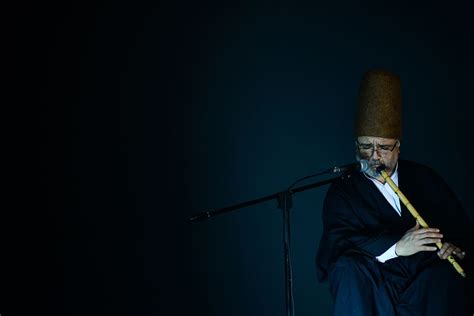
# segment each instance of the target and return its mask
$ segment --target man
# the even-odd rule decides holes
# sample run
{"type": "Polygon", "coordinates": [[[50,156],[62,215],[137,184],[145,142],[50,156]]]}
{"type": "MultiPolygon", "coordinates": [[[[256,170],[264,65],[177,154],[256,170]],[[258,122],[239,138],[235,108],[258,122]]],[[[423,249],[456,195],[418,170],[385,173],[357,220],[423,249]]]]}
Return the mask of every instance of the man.
{"type": "Polygon", "coordinates": [[[356,156],[358,160],[366,159],[371,167],[366,173],[356,173],[337,180],[329,188],[323,206],[323,232],[316,258],[318,280],[323,281],[328,280],[334,301],[334,315],[431,315],[473,315],[468,306],[468,281],[460,276],[446,258],[452,254],[468,274],[474,274],[474,269],[470,269],[470,255],[473,250],[468,238],[470,232],[474,227],[450,188],[432,169],[413,162],[399,159],[401,142],[401,86],[399,77],[385,70],[371,70],[365,74],[361,83],[355,133],[356,156]],[[394,192],[377,171],[378,166],[382,166],[431,228],[421,228],[394,192]],[[443,247],[438,251],[435,242],[443,242],[443,247]]]}

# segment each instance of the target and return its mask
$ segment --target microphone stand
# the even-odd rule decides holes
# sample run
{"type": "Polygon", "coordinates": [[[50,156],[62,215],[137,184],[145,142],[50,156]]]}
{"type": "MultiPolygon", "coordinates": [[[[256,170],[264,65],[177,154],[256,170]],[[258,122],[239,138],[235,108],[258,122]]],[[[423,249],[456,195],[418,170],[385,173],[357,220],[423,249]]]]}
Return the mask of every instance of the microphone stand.
{"type": "Polygon", "coordinates": [[[329,179],[298,187],[292,188],[297,183],[308,178],[328,173],[342,172],[336,167],[314,175],[302,178],[291,185],[287,190],[279,192],[230,206],[219,209],[202,212],[189,218],[190,222],[196,222],[206,220],[212,217],[237,210],[246,207],[262,203],[271,200],[278,200],[278,208],[282,210],[283,220],[283,240],[285,271],[285,286],[286,308],[286,316],[294,316],[294,304],[292,282],[292,274],[290,250],[291,233],[290,228],[290,212],[292,205],[292,198],[293,194],[325,185],[331,183],[340,177],[344,177],[344,175],[334,178],[329,179]]]}

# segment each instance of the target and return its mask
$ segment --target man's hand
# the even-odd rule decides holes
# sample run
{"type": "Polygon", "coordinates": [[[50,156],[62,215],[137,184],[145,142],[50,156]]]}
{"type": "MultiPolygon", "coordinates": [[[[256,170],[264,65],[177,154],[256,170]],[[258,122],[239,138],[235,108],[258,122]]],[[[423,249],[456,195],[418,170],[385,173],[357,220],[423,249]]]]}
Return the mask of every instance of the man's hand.
{"type": "Polygon", "coordinates": [[[427,245],[434,244],[440,242],[443,235],[439,233],[439,229],[433,228],[421,228],[417,221],[416,225],[406,232],[404,236],[397,242],[395,249],[395,253],[399,256],[409,256],[417,253],[421,251],[436,251],[437,247],[433,245],[429,246],[427,245]]]}
{"type": "Polygon", "coordinates": [[[447,259],[447,257],[451,255],[456,255],[460,260],[464,259],[466,253],[459,248],[452,244],[448,242],[444,242],[442,248],[438,251],[438,255],[442,260],[447,259]]]}

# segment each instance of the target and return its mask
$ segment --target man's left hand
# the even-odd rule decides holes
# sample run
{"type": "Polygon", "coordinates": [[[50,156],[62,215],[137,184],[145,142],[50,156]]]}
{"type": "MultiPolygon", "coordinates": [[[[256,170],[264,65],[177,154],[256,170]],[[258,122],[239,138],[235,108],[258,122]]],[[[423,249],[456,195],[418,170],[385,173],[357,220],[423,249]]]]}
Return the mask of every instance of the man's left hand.
{"type": "Polygon", "coordinates": [[[444,260],[448,258],[448,256],[453,255],[457,256],[458,258],[462,260],[465,256],[466,253],[460,249],[460,248],[448,242],[444,242],[442,247],[437,253],[440,258],[444,260]]]}

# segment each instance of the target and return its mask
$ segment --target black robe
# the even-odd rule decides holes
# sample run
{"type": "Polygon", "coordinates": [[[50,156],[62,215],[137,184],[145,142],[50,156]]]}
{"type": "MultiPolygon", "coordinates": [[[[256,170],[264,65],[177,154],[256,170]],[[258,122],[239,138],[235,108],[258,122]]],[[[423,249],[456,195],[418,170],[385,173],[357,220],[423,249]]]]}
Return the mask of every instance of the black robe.
{"type": "MultiPolygon", "coordinates": [[[[377,290],[384,291],[383,295],[375,294],[372,289],[371,299],[390,305],[396,305],[401,294],[409,288],[414,294],[422,290],[411,287],[411,282],[427,268],[441,263],[441,268],[448,267],[452,274],[454,270],[447,261],[438,259],[435,252],[421,252],[411,256],[392,259],[383,264],[376,261],[375,257],[380,255],[397,242],[416,222],[405,206],[401,203],[402,216],[399,216],[375,185],[360,172],[337,180],[330,186],[323,204],[323,232],[316,258],[317,274],[319,281],[329,280],[333,296],[336,300],[335,304],[341,304],[337,298],[338,292],[345,292],[348,286],[343,284],[346,277],[353,278],[350,292],[344,299],[350,298],[356,300],[354,288],[360,287],[359,292],[365,292],[364,287],[370,287],[369,283],[382,284],[377,290]],[[357,263],[356,269],[363,277],[356,277],[353,272],[347,273],[338,268],[347,267],[348,257],[352,266],[355,259],[357,263]]],[[[413,162],[400,159],[398,167],[399,188],[429,225],[439,229],[444,236],[443,241],[449,241],[467,252],[466,258],[462,261],[458,260],[468,274],[474,274],[474,270],[467,270],[473,249],[469,239],[473,225],[460,203],[446,183],[432,169],[413,162]]],[[[375,310],[375,314],[385,313],[384,308],[370,307],[372,311],[366,310],[359,313],[369,315],[375,310]]],[[[365,308],[356,305],[346,304],[350,308],[365,308]]],[[[437,270],[436,275],[443,275],[437,270]]],[[[394,306],[386,308],[395,310],[394,306]]],[[[336,309],[344,310],[336,305],[336,309]]],[[[402,314],[398,311],[393,314],[402,314]]]]}

